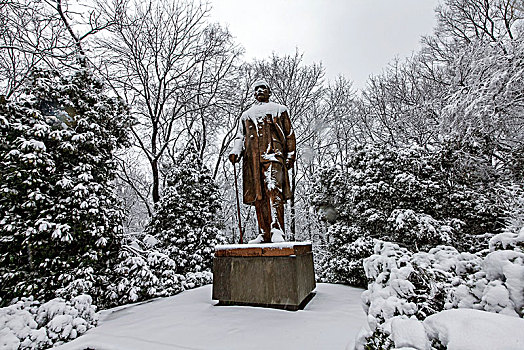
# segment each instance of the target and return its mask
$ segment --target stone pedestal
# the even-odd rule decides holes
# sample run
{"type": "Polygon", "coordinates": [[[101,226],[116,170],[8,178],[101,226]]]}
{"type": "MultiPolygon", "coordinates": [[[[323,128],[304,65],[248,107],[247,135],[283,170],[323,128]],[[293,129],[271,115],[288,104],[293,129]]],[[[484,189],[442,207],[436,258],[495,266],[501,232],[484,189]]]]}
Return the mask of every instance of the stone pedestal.
{"type": "Polygon", "coordinates": [[[312,292],[316,286],[315,281],[312,250],[311,242],[284,242],[282,243],[235,245],[222,245],[216,247],[213,263],[213,299],[219,300],[219,305],[252,305],[297,310],[303,308],[312,297],[312,292]]]}

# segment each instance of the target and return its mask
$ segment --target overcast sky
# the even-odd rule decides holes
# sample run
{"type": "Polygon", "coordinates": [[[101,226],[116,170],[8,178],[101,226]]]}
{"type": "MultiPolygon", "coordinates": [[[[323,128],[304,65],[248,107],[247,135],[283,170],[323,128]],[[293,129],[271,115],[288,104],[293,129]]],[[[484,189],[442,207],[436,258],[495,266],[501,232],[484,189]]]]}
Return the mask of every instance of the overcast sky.
{"type": "Polygon", "coordinates": [[[322,62],[326,71],[326,77],[330,79],[342,74],[354,82],[355,88],[364,88],[368,75],[377,74],[395,57],[407,57],[419,49],[421,36],[430,34],[435,24],[434,10],[439,0],[234,0],[213,0],[212,20],[228,26],[231,32],[245,49],[245,60],[268,58],[274,52],[279,55],[294,54],[296,48],[304,52],[304,63],[322,62]]]}

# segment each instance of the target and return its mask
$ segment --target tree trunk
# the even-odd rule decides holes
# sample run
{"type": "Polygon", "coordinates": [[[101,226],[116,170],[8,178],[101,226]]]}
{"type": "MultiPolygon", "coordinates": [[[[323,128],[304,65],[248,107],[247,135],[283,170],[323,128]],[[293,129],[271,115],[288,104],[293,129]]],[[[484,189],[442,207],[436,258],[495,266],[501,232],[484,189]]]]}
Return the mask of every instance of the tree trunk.
{"type": "Polygon", "coordinates": [[[152,194],[153,202],[154,203],[156,204],[160,199],[159,192],[159,184],[160,180],[158,166],[158,161],[154,159],[151,163],[152,172],[153,180],[152,194]]]}

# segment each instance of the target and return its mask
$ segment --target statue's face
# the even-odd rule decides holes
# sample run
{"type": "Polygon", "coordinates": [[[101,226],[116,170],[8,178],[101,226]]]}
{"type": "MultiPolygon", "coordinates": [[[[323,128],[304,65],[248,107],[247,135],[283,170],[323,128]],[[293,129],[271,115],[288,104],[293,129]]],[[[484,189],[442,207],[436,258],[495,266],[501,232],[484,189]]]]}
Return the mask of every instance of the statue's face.
{"type": "Polygon", "coordinates": [[[258,100],[260,102],[267,102],[269,101],[270,91],[268,87],[264,85],[260,85],[260,86],[255,87],[255,90],[254,95],[257,101],[258,100]]]}

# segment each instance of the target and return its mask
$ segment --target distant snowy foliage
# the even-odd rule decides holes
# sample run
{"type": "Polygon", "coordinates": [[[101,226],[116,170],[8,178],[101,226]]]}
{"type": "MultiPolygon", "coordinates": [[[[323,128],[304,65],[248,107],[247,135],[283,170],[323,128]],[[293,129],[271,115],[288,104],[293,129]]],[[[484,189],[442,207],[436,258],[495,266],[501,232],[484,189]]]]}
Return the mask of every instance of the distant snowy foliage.
{"type": "Polygon", "coordinates": [[[467,153],[450,143],[446,146],[427,150],[416,147],[405,149],[383,149],[379,147],[358,147],[350,153],[347,163],[340,167],[327,167],[318,174],[313,202],[317,209],[331,225],[328,230],[326,253],[318,272],[327,281],[340,282],[365,286],[366,277],[362,268],[362,259],[371,254],[373,238],[396,242],[414,251],[427,250],[442,244],[452,245],[464,250],[475,249],[471,246],[487,247],[486,234],[494,234],[501,231],[506,211],[497,190],[504,187],[500,184],[492,185],[496,175],[490,164],[475,156],[475,149],[467,153]]]}
{"type": "Polygon", "coordinates": [[[447,98],[447,103],[443,111],[442,123],[450,134],[459,139],[473,139],[485,150],[485,154],[491,154],[493,161],[497,166],[512,172],[516,177],[522,179],[524,172],[522,117],[524,110],[524,99],[521,94],[524,89],[524,82],[522,78],[524,71],[523,63],[524,55],[524,29],[522,21],[523,10],[521,6],[519,14],[515,14],[513,18],[519,18],[521,22],[518,31],[518,38],[497,45],[476,39],[472,40],[468,45],[457,50],[455,57],[448,68],[450,76],[450,94],[447,98]]]}
{"type": "Polygon", "coordinates": [[[378,242],[375,247],[375,254],[364,260],[366,275],[371,282],[362,297],[371,333],[367,335],[367,339],[361,339],[361,347],[366,342],[369,349],[392,348],[396,344],[392,336],[396,321],[409,319],[423,321],[429,316],[448,309],[459,308],[476,309],[520,318],[524,318],[524,228],[517,234],[507,233],[498,234],[491,239],[489,251],[475,254],[459,251],[449,246],[440,246],[432,249],[428,252],[413,253],[393,243],[385,242],[378,242]]]}
{"type": "Polygon", "coordinates": [[[508,197],[513,200],[510,202],[506,211],[507,215],[503,232],[508,233],[518,233],[523,226],[524,228],[524,185],[518,183],[513,186],[509,187],[503,197],[508,197]]]}
{"type": "Polygon", "coordinates": [[[122,212],[119,208],[119,202],[113,193],[112,181],[115,171],[113,152],[127,142],[126,132],[129,121],[126,107],[122,102],[104,95],[102,84],[86,71],[81,70],[67,77],[43,71],[35,72],[25,94],[17,101],[0,101],[0,250],[0,305],[8,305],[12,298],[32,295],[37,300],[50,300],[58,294],[67,298],[86,293],[91,294],[98,306],[103,304],[104,295],[120,245],[122,212]]]}
{"type": "Polygon", "coordinates": [[[193,149],[187,148],[179,157],[168,176],[167,185],[150,223],[145,232],[158,240],[154,248],[163,253],[175,262],[175,270],[177,274],[184,275],[190,273],[210,271],[212,264],[212,255],[214,251],[214,246],[225,242],[220,230],[221,220],[219,216],[220,208],[219,191],[211,176],[210,172],[193,149]]]}
{"type": "Polygon", "coordinates": [[[29,349],[43,349],[69,341],[83,334],[89,329],[95,326],[97,322],[97,315],[90,296],[86,295],[79,295],[68,301],[58,298],[53,299],[45,303],[41,304],[31,298],[24,298],[9,306],[0,308],[0,348],[8,350],[29,349]]]}

